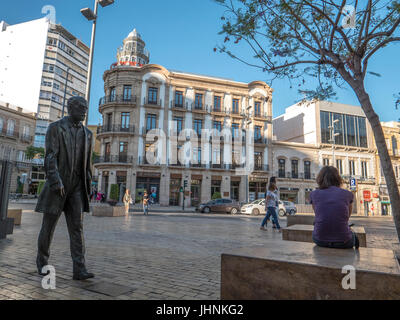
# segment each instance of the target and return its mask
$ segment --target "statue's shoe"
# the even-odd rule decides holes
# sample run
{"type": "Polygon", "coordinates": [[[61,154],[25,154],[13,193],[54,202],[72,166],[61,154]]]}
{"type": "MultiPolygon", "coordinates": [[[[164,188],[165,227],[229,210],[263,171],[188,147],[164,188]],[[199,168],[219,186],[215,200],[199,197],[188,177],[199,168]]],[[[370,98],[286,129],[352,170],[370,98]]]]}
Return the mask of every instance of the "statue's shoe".
{"type": "Polygon", "coordinates": [[[94,278],[94,274],[92,273],[90,273],[86,271],[78,273],[77,273],[73,275],[73,280],[86,280],[92,278],[94,278]]]}

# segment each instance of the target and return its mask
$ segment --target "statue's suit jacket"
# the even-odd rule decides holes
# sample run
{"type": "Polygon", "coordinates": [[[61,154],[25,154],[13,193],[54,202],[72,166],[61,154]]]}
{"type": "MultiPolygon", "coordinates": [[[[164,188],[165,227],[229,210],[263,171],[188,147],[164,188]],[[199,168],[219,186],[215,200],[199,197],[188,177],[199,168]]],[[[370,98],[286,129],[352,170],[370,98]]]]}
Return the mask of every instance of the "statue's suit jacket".
{"type": "MultiPolygon", "coordinates": [[[[46,173],[46,181],[37,203],[36,211],[41,213],[59,215],[63,210],[67,195],[62,197],[58,189],[62,185],[64,186],[66,193],[72,188],[73,168],[72,149],[74,145],[68,118],[64,118],[49,125],[46,135],[44,168],[46,173]]],[[[91,168],[92,142],[93,136],[89,129],[83,126],[85,139],[84,153],[84,163],[82,167],[84,171],[82,175],[84,182],[84,190],[82,190],[83,212],[89,212],[89,200],[91,181],[92,177],[91,168]]]]}

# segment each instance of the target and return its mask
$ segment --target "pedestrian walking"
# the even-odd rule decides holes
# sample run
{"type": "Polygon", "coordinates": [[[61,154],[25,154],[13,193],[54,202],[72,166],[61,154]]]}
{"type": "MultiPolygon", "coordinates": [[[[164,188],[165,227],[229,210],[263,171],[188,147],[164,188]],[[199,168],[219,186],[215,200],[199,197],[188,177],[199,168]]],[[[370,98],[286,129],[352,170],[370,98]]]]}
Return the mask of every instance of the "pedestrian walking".
{"type": "Polygon", "coordinates": [[[281,228],[278,220],[277,213],[277,207],[279,203],[277,190],[277,186],[276,185],[271,178],[272,182],[270,181],[266,197],[266,215],[263,220],[260,229],[266,231],[267,222],[272,216],[272,220],[279,232],[281,232],[281,228]]]}
{"type": "Polygon", "coordinates": [[[132,204],[133,203],[132,198],[130,194],[130,190],[128,189],[126,189],[125,194],[123,198],[124,206],[125,204],[125,214],[127,215],[129,214],[129,210],[130,204],[132,204]]]}
{"type": "MultiPolygon", "coordinates": [[[[277,213],[278,215],[279,207],[279,191],[277,187],[276,190],[274,192],[276,193],[278,201],[277,200],[276,207],[277,213]]],[[[267,197],[268,187],[265,193],[265,211],[267,214],[267,197]]],[[[276,186],[276,177],[272,176],[270,179],[270,183],[274,183],[276,186]]],[[[275,229],[276,229],[276,226],[274,221],[272,221],[272,228],[275,229]]],[[[270,222],[270,219],[268,219],[267,222],[270,222]]]]}
{"type": "Polygon", "coordinates": [[[149,198],[148,193],[147,195],[147,191],[144,191],[144,194],[142,198],[143,208],[144,215],[148,215],[149,198]]]}

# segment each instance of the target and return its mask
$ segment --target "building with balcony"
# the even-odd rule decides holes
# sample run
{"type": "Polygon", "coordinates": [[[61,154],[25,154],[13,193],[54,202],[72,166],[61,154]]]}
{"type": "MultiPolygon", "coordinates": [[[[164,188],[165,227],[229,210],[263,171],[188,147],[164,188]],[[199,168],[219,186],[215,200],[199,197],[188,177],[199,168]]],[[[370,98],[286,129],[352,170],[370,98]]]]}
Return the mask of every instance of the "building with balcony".
{"type": "Polygon", "coordinates": [[[34,113],[25,112],[22,108],[5,103],[0,102],[0,160],[7,160],[12,161],[13,167],[11,179],[10,192],[12,193],[16,193],[18,184],[18,180],[23,186],[22,192],[27,193],[31,167],[31,163],[26,157],[25,153],[28,146],[32,145],[36,119],[34,113]]]}
{"type": "Polygon", "coordinates": [[[8,25],[5,21],[0,22],[0,52],[0,101],[5,101],[21,107],[26,110],[37,114],[34,144],[37,147],[44,147],[47,128],[49,124],[63,117],[62,110],[64,99],[64,92],[66,92],[66,100],[75,95],[85,96],[89,53],[89,48],[61,25],[51,23],[47,18],[43,18],[14,25],[8,25]]]}
{"type": "MultiPolygon", "coordinates": [[[[398,185],[400,185],[400,153],[399,149],[400,133],[400,123],[393,121],[391,122],[383,122],[381,123],[390,157],[391,157],[393,167],[396,179],[397,179],[398,185]]],[[[385,179],[380,163],[379,155],[377,151],[376,156],[377,169],[376,172],[377,182],[379,185],[379,204],[378,209],[381,215],[390,215],[392,214],[389,195],[388,192],[385,179]]]]}
{"type": "MultiPolygon", "coordinates": [[[[337,167],[345,182],[345,187],[350,189],[350,179],[355,178],[358,186],[353,190],[354,196],[354,212],[360,215],[378,215],[379,192],[375,176],[376,166],[376,151],[371,127],[360,107],[325,101],[316,101],[296,104],[287,108],[284,114],[273,120],[274,139],[280,142],[295,143],[312,146],[314,158],[306,156],[302,157],[292,154],[290,159],[284,155],[280,157],[276,149],[273,161],[278,165],[277,176],[282,178],[285,172],[286,178],[291,176],[292,188],[296,188],[304,195],[311,191],[312,187],[298,186],[297,179],[293,179],[293,174],[297,170],[305,172],[306,162],[311,168],[311,175],[317,175],[321,166],[330,165],[337,167]]],[[[307,204],[307,199],[305,195],[303,204],[307,204]]]]}
{"type": "Polygon", "coordinates": [[[97,138],[100,142],[100,156],[94,161],[98,177],[99,189],[109,194],[111,184],[119,184],[121,192],[127,187],[139,200],[144,190],[155,191],[156,201],[163,205],[182,205],[183,195],[180,190],[186,180],[185,199],[185,206],[194,206],[201,202],[209,201],[215,193],[220,193],[223,198],[232,198],[243,202],[249,197],[248,182],[259,191],[255,191],[255,197],[264,197],[265,183],[270,175],[269,169],[271,154],[272,89],[261,81],[246,83],[215,77],[170,70],[156,64],[149,64],[149,54],[145,49],[145,43],[135,29],[124,41],[124,46],[118,50],[117,61],[103,75],[105,95],[99,102],[99,111],[102,115],[102,123],[97,130],[97,138]]]}

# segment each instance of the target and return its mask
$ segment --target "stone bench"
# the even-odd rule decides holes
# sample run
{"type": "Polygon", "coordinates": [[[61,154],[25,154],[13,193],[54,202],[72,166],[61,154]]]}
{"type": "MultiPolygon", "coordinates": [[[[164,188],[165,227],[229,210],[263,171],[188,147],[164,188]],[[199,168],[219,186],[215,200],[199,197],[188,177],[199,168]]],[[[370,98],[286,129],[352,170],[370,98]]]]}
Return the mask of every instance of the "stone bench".
{"type": "Polygon", "coordinates": [[[298,214],[294,215],[288,215],[287,218],[287,227],[298,224],[305,225],[313,225],[314,223],[315,215],[301,215],[298,214]]]}
{"type": "Polygon", "coordinates": [[[13,218],[14,220],[14,225],[21,225],[22,215],[22,209],[8,209],[7,216],[9,218],[13,218]]]}
{"type": "MultiPolygon", "coordinates": [[[[293,225],[289,227],[282,229],[282,239],[285,240],[294,241],[309,242],[313,242],[312,238],[312,234],[314,227],[313,225],[306,225],[296,224],[298,225],[293,225]]],[[[350,228],[355,232],[359,239],[360,247],[366,247],[367,245],[366,239],[366,235],[364,227],[354,227],[350,228]]]]}
{"type": "Polygon", "coordinates": [[[392,250],[371,248],[349,249],[340,249],[322,248],[310,243],[275,240],[266,242],[262,247],[238,249],[232,252],[221,254],[221,300],[254,300],[277,299],[370,299],[378,300],[383,299],[400,299],[400,270],[398,262],[392,250]],[[355,267],[355,281],[356,289],[343,289],[342,280],[349,272],[342,273],[342,268],[349,265],[355,267]]]}

